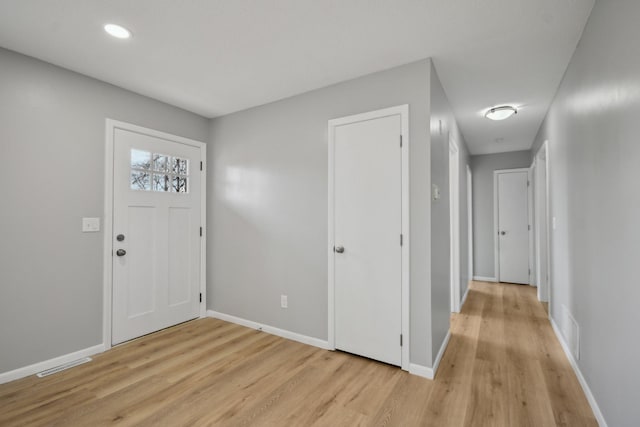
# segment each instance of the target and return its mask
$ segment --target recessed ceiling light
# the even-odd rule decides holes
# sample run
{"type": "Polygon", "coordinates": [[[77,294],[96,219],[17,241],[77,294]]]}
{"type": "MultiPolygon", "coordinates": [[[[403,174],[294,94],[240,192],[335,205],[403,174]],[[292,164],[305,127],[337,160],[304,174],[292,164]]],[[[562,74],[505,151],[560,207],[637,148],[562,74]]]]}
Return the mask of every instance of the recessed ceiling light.
{"type": "Polygon", "coordinates": [[[517,108],[510,106],[497,106],[499,107],[494,107],[488,110],[485,115],[486,118],[497,121],[504,120],[508,118],[517,113],[517,108]]]}
{"type": "Polygon", "coordinates": [[[131,32],[127,29],[119,25],[113,24],[107,24],[104,26],[104,30],[110,35],[117,38],[123,39],[127,39],[131,37],[131,32]]]}

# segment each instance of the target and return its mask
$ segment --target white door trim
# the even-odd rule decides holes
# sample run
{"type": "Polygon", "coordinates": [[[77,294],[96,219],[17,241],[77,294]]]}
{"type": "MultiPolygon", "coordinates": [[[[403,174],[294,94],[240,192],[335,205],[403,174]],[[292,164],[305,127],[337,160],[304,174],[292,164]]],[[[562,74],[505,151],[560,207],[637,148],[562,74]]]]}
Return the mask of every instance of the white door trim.
{"type": "Polygon", "coordinates": [[[449,205],[450,209],[449,213],[450,227],[450,304],[451,312],[458,313],[460,310],[460,229],[460,207],[459,150],[453,135],[450,135],[449,140],[449,205]]]}
{"type": "Polygon", "coordinates": [[[516,168],[512,169],[494,170],[493,175],[494,217],[494,270],[496,281],[500,282],[499,248],[498,227],[499,229],[498,218],[499,220],[498,211],[498,175],[505,173],[525,172],[529,173],[529,168],[516,168]]]}
{"type": "Polygon", "coordinates": [[[473,183],[472,172],[470,167],[467,163],[466,167],[467,179],[467,210],[468,232],[468,277],[470,281],[474,277],[473,270],[473,258],[474,254],[473,249],[473,183]]]}
{"type": "MultiPolygon", "coordinates": [[[[551,312],[551,280],[552,276],[551,265],[551,224],[552,224],[550,204],[550,179],[549,172],[550,170],[548,141],[546,139],[537,152],[535,153],[534,160],[536,171],[540,166],[539,158],[544,155],[545,182],[544,184],[545,212],[541,213],[546,217],[546,268],[546,278],[542,277],[537,277],[538,285],[538,299],[542,301],[545,298],[541,298],[543,290],[542,288],[545,287],[546,295],[549,306],[549,316],[551,312]]],[[[539,270],[540,261],[539,260],[540,252],[538,247],[536,247],[536,266],[539,270]]],[[[536,230],[536,245],[539,245],[539,236],[540,230],[536,230]]],[[[539,226],[540,221],[537,217],[535,221],[536,226],[539,226]]],[[[535,213],[536,217],[540,214],[536,206],[535,213]]]]}
{"type": "Polygon", "coordinates": [[[535,210],[534,209],[534,177],[533,172],[534,174],[535,161],[528,170],[527,184],[528,200],[528,222],[529,254],[529,286],[535,286],[536,282],[535,255],[534,226],[533,226],[535,210]]]}
{"type": "Polygon", "coordinates": [[[112,348],[112,298],[113,280],[112,276],[113,260],[113,202],[114,190],[113,186],[114,172],[114,137],[116,129],[121,129],[188,145],[196,147],[200,149],[202,165],[201,186],[201,219],[203,231],[201,242],[200,277],[200,291],[202,295],[202,302],[200,306],[200,317],[206,317],[206,173],[206,144],[202,142],[170,134],[128,123],[107,118],[105,129],[105,178],[103,236],[104,240],[103,245],[103,338],[104,350],[112,348]]]}
{"type": "Polygon", "coordinates": [[[409,371],[409,350],[410,346],[409,313],[409,291],[410,287],[409,266],[410,231],[409,222],[409,106],[406,104],[350,116],[329,120],[328,125],[328,245],[327,249],[328,263],[328,342],[329,348],[335,350],[335,305],[334,294],[335,281],[334,273],[335,269],[333,248],[335,244],[334,239],[334,170],[335,130],[337,126],[396,115],[401,115],[402,159],[401,195],[402,201],[402,224],[403,244],[401,248],[402,257],[401,300],[403,346],[401,348],[401,368],[409,371]]]}

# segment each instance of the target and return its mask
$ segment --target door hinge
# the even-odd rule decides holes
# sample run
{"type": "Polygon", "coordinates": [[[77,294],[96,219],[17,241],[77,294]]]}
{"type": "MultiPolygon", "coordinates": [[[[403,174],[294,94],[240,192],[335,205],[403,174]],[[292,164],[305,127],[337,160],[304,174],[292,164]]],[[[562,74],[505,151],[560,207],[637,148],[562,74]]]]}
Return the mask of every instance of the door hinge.
{"type": "Polygon", "coordinates": [[[200,161],[200,169],[202,172],[203,168],[203,163],[204,162],[200,161]]]}
{"type": "Polygon", "coordinates": [[[403,246],[403,234],[400,234],[400,246],[403,246]]]}
{"type": "Polygon", "coordinates": [[[404,335],[400,334],[400,345],[402,348],[403,344],[403,336],[404,335]]]}
{"type": "Polygon", "coordinates": [[[202,293],[199,294],[199,300],[201,304],[202,302],[202,293]]]}
{"type": "Polygon", "coordinates": [[[531,225],[528,225],[528,229],[530,232],[531,228],[531,225]]]}
{"type": "Polygon", "coordinates": [[[202,238],[203,235],[203,227],[200,227],[199,229],[199,233],[202,238]]]}
{"type": "Polygon", "coordinates": [[[401,149],[403,145],[403,138],[401,134],[400,136],[400,145],[401,149]]]}
{"type": "Polygon", "coordinates": [[[527,187],[531,186],[530,185],[530,181],[527,181],[527,187]]]}
{"type": "Polygon", "coordinates": [[[529,267],[528,274],[531,275],[531,270],[529,267]]]}

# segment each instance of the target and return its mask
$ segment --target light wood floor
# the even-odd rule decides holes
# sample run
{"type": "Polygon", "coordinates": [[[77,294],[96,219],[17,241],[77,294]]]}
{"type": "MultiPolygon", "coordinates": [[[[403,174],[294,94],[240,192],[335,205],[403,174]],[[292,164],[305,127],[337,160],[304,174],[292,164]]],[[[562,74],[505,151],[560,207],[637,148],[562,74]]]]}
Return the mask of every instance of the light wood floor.
{"type": "Polygon", "coordinates": [[[397,368],[346,354],[322,350],[214,319],[202,319],[174,327],[118,347],[95,357],[92,362],[40,380],[34,376],[0,386],[0,425],[95,426],[108,425],[189,426],[203,425],[244,426],[499,426],[512,427],[535,426],[597,426],[596,422],[581,388],[552,331],[542,305],[536,301],[535,289],[525,286],[475,282],[472,286],[463,311],[452,319],[452,337],[434,381],[411,375],[397,368]]]}

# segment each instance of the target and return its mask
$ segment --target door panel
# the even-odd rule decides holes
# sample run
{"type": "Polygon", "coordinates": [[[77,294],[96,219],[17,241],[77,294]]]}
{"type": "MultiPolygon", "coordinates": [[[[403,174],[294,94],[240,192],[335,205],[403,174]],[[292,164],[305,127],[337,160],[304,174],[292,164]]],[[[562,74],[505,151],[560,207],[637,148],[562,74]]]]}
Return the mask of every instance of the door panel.
{"type": "Polygon", "coordinates": [[[191,219],[191,210],[183,208],[170,208],[169,213],[168,230],[169,236],[168,255],[168,277],[169,305],[174,305],[188,302],[192,296],[190,286],[189,287],[191,273],[189,269],[190,251],[190,234],[189,230],[193,230],[193,225],[191,219]]]}
{"type": "Polygon", "coordinates": [[[128,206],[128,221],[127,234],[129,242],[127,256],[116,258],[118,269],[127,269],[128,275],[124,278],[127,291],[127,316],[131,318],[154,312],[156,306],[155,293],[155,258],[148,249],[155,247],[155,235],[153,227],[155,220],[155,208],[148,206],[128,206]]]}
{"type": "Polygon", "coordinates": [[[528,189],[527,185],[528,177],[527,171],[509,172],[499,173],[497,178],[498,190],[498,229],[499,251],[499,281],[504,282],[529,284],[529,251],[528,208],[528,189]]]}
{"type": "Polygon", "coordinates": [[[201,210],[200,177],[200,148],[123,129],[116,129],[114,133],[114,188],[113,243],[114,252],[113,277],[112,345],[198,317],[199,313],[200,263],[200,214],[201,210]],[[120,234],[124,240],[117,240],[120,234]]]}
{"type": "Polygon", "coordinates": [[[334,173],[334,218],[335,230],[334,241],[337,247],[344,247],[344,253],[334,253],[335,271],[335,344],[338,349],[396,365],[401,365],[401,349],[399,340],[401,331],[401,248],[400,244],[401,222],[401,151],[399,145],[401,130],[400,114],[386,117],[343,125],[335,128],[334,173]]]}

